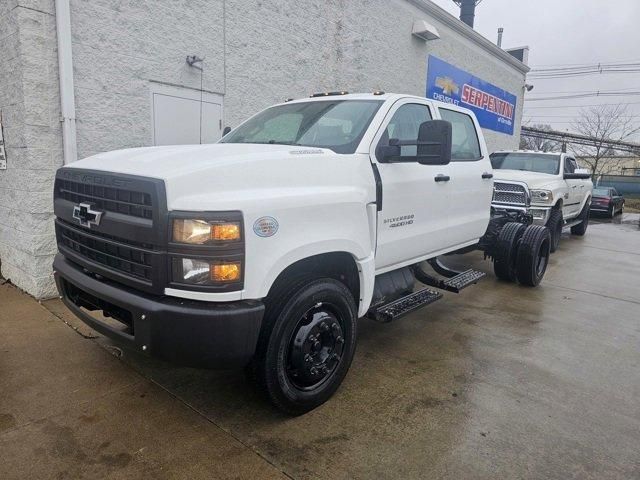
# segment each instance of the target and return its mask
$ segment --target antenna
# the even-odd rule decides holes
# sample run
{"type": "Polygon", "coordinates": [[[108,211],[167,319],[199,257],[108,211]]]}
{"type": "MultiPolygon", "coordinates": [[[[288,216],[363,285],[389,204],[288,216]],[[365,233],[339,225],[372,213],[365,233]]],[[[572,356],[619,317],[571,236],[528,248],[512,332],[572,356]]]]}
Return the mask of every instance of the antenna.
{"type": "Polygon", "coordinates": [[[476,6],[481,3],[482,0],[452,0],[461,8],[460,16],[460,20],[462,21],[472,28],[474,27],[475,10],[476,6]]]}

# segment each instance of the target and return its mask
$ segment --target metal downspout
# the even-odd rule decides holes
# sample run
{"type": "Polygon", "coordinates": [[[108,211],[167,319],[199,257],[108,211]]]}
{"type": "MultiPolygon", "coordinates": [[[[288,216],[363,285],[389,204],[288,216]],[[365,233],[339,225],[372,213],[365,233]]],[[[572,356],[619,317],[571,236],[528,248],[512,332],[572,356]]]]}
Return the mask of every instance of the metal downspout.
{"type": "Polygon", "coordinates": [[[56,23],[58,58],[60,91],[61,107],[61,117],[63,136],[63,152],[64,164],[68,164],[77,160],[77,150],[75,104],[73,74],[70,16],[70,7],[69,0],[55,0],[56,23]]]}

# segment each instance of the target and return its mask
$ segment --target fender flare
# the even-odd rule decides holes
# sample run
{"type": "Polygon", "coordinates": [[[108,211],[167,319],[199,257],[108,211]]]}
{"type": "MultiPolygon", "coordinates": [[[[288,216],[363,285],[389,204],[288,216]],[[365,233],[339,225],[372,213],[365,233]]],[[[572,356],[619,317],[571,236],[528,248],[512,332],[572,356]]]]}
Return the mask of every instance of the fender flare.
{"type": "Polygon", "coordinates": [[[362,247],[349,240],[334,240],[313,243],[302,246],[290,251],[275,262],[263,279],[259,294],[263,298],[267,296],[271,288],[281,274],[288,268],[303,260],[319,255],[337,253],[345,253],[351,256],[358,270],[360,298],[355,299],[358,305],[358,317],[363,316],[368,309],[373,295],[375,276],[375,257],[373,251],[365,256],[357,254],[363,251],[362,247]]]}

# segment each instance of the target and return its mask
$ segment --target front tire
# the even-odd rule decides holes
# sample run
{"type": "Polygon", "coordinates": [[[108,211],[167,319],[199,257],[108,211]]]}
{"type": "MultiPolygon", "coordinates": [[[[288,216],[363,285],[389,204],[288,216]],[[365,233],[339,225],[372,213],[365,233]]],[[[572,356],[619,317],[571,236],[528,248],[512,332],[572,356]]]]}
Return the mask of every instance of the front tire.
{"type": "Polygon", "coordinates": [[[551,236],[550,252],[552,253],[556,251],[559,245],[562,233],[563,225],[563,219],[562,212],[556,209],[552,209],[547,225],[550,232],[551,236]]]}
{"type": "Polygon", "coordinates": [[[525,230],[519,245],[516,262],[517,270],[517,275],[519,283],[529,286],[537,286],[541,281],[544,276],[549,261],[551,237],[549,231],[546,227],[538,225],[530,225],[525,230]]]}
{"type": "Polygon", "coordinates": [[[353,296],[343,283],[329,278],[301,281],[282,292],[279,299],[267,303],[264,322],[254,362],[254,375],[259,386],[277,408],[291,415],[300,415],[317,407],[329,399],[342,383],[350,366],[355,350],[357,334],[357,311],[353,296]]]}

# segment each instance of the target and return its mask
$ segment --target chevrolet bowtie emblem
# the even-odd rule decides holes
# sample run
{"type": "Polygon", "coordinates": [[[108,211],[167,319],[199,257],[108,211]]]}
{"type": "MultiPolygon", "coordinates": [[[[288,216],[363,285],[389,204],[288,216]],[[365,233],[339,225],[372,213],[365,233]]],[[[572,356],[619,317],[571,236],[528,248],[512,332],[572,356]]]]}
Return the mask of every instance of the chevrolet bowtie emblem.
{"type": "Polygon", "coordinates": [[[99,225],[102,216],[102,212],[91,209],[93,205],[89,203],[81,203],[73,207],[73,218],[77,220],[83,227],[91,228],[92,225],[95,226],[99,225]]]}
{"type": "Polygon", "coordinates": [[[451,78],[447,77],[437,77],[435,82],[436,86],[442,89],[444,94],[446,95],[459,94],[459,87],[451,78]]]}

